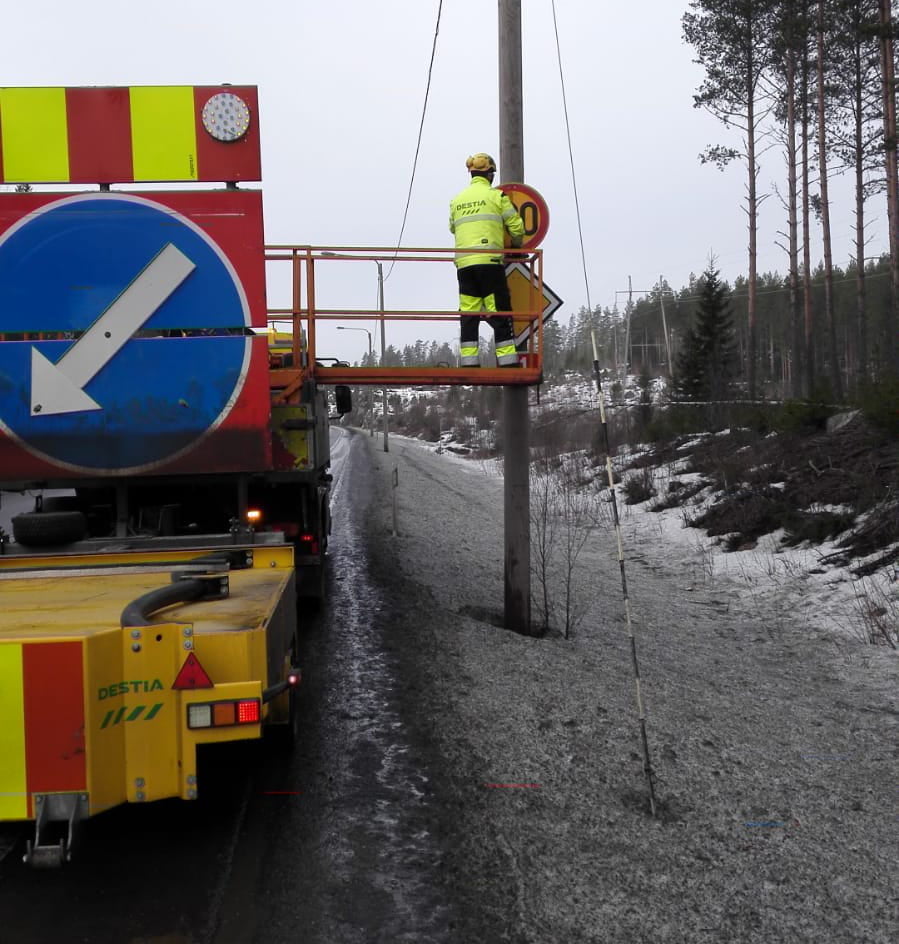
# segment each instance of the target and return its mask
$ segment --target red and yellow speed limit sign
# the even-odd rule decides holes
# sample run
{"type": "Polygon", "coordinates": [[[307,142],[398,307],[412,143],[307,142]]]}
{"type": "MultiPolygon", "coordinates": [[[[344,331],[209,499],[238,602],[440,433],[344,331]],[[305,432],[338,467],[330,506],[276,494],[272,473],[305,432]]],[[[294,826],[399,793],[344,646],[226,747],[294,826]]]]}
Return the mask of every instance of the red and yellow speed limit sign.
{"type": "MultiPolygon", "coordinates": [[[[546,202],[536,189],[525,184],[519,183],[506,183],[498,186],[510,199],[515,206],[523,220],[525,229],[524,238],[521,249],[532,249],[537,248],[547,233],[549,224],[549,212],[546,202]]],[[[510,245],[508,233],[506,233],[506,247],[510,245]]]]}

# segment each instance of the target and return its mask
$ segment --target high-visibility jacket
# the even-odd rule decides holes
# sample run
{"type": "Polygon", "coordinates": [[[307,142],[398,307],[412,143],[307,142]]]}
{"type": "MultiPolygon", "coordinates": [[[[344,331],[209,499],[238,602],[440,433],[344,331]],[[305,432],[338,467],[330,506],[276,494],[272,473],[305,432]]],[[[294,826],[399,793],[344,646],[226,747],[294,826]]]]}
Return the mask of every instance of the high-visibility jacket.
{"type": "Polygon", "coordinates": [[[501,251],[504,246],[504,233],[507,229],[513,238],[518,241],[524,234],[524,223],[508,196],[500,190],[492,187],[487,178],[475,176],[467,187],[450,201],[449,230],[454,233],[456,250],[455,263],[460,268],[472,265],[502,263],[502,255],[492,256],[484,252],[466,254],[465,250],[478,249],[484,250],[491,249],[501,251]]]}

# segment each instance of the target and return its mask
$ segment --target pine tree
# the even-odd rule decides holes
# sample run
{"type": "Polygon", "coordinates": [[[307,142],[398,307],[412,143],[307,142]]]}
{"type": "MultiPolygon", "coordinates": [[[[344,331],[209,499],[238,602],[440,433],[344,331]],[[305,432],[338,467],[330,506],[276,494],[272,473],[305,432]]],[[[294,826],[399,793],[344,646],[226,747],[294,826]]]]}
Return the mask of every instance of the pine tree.
{"type": "Polygon", "coordinates": [[[884,166],[886,180],[890,267],[892,295],[884,336],[885,357],[887,369],[895,374],[899,373],[899,366],[896,361],[897,347],[895,338],[896,326],[899,321],[899,158],[897,154],[897,121],[894,36],[895,32],[892,0],[880,0],[881,82],[883,96],[884,166]]]}
{"type": "Polygon", "coordinates": [[[756,384],[757,338],[756,291],[757,269],[757,233],[760,198],[757,189],[759,172],[758,153],[759,135],[769,107],[762,90],[762,78],[769,63],[771,49],[769,41],[772,14],[778,5],[777,0],[692,0],[682,22],[684,38],[695,50],[697,63],[705,67],[706,75],[694,97],[694,105],[715,115],[726,127],[738,129],[743,134],[743,147],[710,146],[700,157],[703,162],[711,162],[721,168],[732,160],[741,159],[747,168],[746,210],[748,219],[748,346],[746,365],[750,395],[754,397],[756,384]]]}
{"type": "Polygon", "coordinates": [[[543,324],[543,370],[549,376],[555,376],[561,372],[563,365],[563,328],[554,320],[549,320],[543,324]]]}
{"type": "Polygon", "coordinates": [[[880,179],[883,157],[878,145],[882,140],[882,97],[879,93],[879,0],[836,0],[836,18],[831,43],[837,47],[832,57],[827,81],[832,93],[836,95],[836,107],[840,119],[835,130],[836,143],[835,152],[838,164],[852,173],[855,187],[854,227],[855,231],[855,311],[847,314],[851,341],[847,361],[855,367],[850,383],[854,389],[863,386],[869,375],[869,314],[865,259],[867,232],[866,200],[870,194],[883,188],[885,181],[880,179]]]}
{"type": "Polygon", "coordinates": [[[700,296],[694,322],[688,331],[677,359],[676,388],[681,395],[691,400],[716,401],[732,398],[738,361],[734,333],[729,287],[720,281],[718,272],[711,261],[703,276],[700,296]]]}

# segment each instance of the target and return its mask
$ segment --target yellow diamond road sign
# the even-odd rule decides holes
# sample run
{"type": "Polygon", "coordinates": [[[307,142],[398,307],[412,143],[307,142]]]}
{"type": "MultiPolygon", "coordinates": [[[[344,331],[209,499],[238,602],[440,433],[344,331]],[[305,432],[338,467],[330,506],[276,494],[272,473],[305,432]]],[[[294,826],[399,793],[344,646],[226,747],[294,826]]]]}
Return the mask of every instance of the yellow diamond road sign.
{"type": "MultiPolygon", "coordinates": [[[[553,316],[563,303],[562,299],[552,291],[544,281],[542,288],[542,309],[540,303],[540,299],[532,300],[532,294],[537,292],[532,283],[530,271],[524,264],[517,262],[506,265],[507,282],[509,287],[513,312],[540,311],[541,322],[544,322],[553,316]]],[[[523,344],[528,338],[536,326],[532,319],[525,317],[514,317],[513,322],[516,346],[523,344]]]]}

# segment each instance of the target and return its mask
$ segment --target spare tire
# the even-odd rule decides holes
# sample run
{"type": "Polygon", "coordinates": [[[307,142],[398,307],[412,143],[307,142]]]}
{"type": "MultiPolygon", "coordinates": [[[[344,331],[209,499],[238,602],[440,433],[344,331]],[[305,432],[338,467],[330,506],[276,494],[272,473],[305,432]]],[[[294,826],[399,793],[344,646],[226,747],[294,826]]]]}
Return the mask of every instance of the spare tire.
{"type": "Polygon", "coordinates": [[[78,511],[26,512],[13,517],[11,522],[14,540],[24,546],[45,547],[70,543],[83,539],[87,530],[87,522],[83,513],[78,511]]]}

